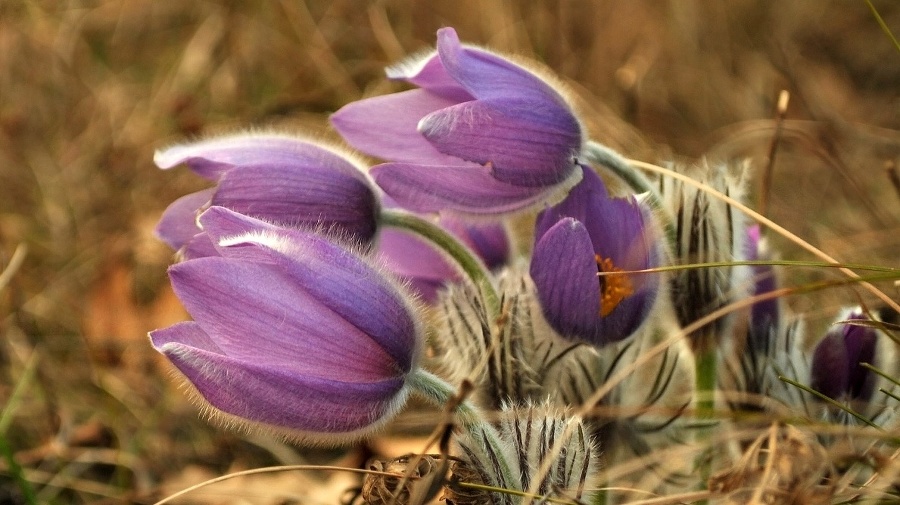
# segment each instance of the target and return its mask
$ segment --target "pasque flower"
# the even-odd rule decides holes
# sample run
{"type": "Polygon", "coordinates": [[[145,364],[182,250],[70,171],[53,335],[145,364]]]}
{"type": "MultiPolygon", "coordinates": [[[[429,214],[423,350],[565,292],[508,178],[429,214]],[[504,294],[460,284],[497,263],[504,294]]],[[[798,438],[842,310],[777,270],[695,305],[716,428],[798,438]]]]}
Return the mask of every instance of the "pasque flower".
{"type": "MultiPolygon", "coordinates": [[[[751,338],[762,339],[772,339],[771,333],[777,331],[781,316],[780,298],[774,298],[769,300],[761,301],[753,304],[750,317],[750,326],[751,338]]],[[[751,269],[753,285],[752,296],[761,295],[775,291],[777,287],[777,281],[774,267],[770,265],[753,265],[751,269]]],[[[745,248],[748,261],[756,261],[767,255],[761,240],[759,225],[749,225],[746,231],[746,241],[745,248]]]]}
{"type": "Polygon", "coordinates": [[[624,339],[635,332],[647,317],[657,295],[660,279],[658,273],[626,274],[616,272],[642,270],[659,266],[659,247],[655,239],[648,212],[633,198],[610,198],[602,181],[589,167],[584,167],[583,179],[560,204],[545,210],[538,216],[535,232],[535,243],[530,269],[544,314],[552,326],[565,337],[581,340],[599,346],[624,339]]]}
{"type": "Polygon", "coordinates": [[[462,45],[452,27],[438,30],[437,51],[422,57],[416,57],[388,69],[387,76],[416,85],[419,89],[367,99],[347,105],[332,116],[332,123],[341,135],[357,149],[391,162],[373,168],[372,175],[380,186],[403,206],[416,211],[433,211],[447,209],[476,214],[510,212],[540,202],[562,186],[574,184],[580,174],[575,159],[583,143],[581,126],[563,97],[543,78],[519,65],[486,50],[462,45]]]}
{"type": "Polygon", "coordinates": [[[194,320],[149,333],[153,346],[167,357],[196,389],[201,398],[229,421],[255,425],[313,441],[345,441],[364,434],[388,420],[405,401],[409,390],[409,377],[416,371],[423,338],[421,325],[409,296],[364,258],[322,236],[298,230],[284,229],[214,206],[200,216],[199,221],[220,255],[189,260],[170,267],[170,277],[174,290],[194,320]]]}
{"type": "Polygon", "coordinates": [[[375,235],[380,207],[379,193],[364,169],[349,157],[329,147],[299,138],[274,134],[240,134],[167,148],[156,153],[153,161],[164,170],[184,163],[200,176],[215,182],[216,187],[183,197],[172,204],[165,212],[157,228],[158,235],[173,248],[182,249],[199,231],[195,223],[197,211],[208,205],[223,206],[248,215],[286,226],[310,228],[324,228],[363,242],[369,242],[375,235]]]}
{"type": "MultiPolygon", "coordinates": [[[[831,398],[841,400],[866,401],[870,399],[874,391],[876,376],[872,371],[862,366],[861,363],[874,364],[876,356],[877,331],[871,327],[849,323],[830,330],[814,349],[811,368],[811,385],[814,389],[831,398]]],[[[862,322],[869,320],[862,312],[851,312],[846,320],[858,320],[862,322]]]]}

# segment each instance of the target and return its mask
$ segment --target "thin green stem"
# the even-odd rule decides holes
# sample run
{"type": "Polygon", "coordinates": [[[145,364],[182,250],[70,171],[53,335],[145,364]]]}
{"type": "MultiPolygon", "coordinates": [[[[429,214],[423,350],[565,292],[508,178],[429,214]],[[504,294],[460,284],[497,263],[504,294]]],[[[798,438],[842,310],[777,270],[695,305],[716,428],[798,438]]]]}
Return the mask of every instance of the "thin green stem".
{"type": "Polygon", "coordinates": [[[608,169],[622,180],[637,193],[649,193],[659,200],[659,192],[645,176],[639,172],[623,157],[618,153],[607,147],[594,141],[588,141],[585,147],[585,153],[588,160],[594,163],[599,164],[608,169]]]}
{"type": "Polygon", "coordinates": [[[878,430],[883,431],[883,428],[861,414],[852,409],[848,406],[829,397],[807,386],[783,376],[779,376],[778,379],[813,395],[826,403],[843,411],[863,423],[878,430]]]}
{"type": "MultiPolygon", "coordinates": [[[[458,392],[456,388],[439,377],[423,369],[419,368],[410,375],[409,384],[413,389],[426,399],[439,406],[444,406],[456,399],[458,392]]],[[[458,403],[455,410],[456,418],[463,426],[469,426],[482,422],[482,417],[478,409],[465,400],[458,403]]]]}
{"type": "Polygon", "coordinates": [[[696,353],[696,393],[698,400],[696,406],[697,417],[702,420],[707,420],[715,417],[715,399],[717,364],[717,354],[714,346],[696,353]]]}
{"type": "MultiPolygon", "coordinates": [[[[695,351],[695,374],[696,416],[699,421],[699,425],[695,435],[701,447],[705,447],[707,441],[712,433],[713,425],[709,423],[715,418],[715,394],[717,382],[717,354],[715,345],[704,345],[695,351]]],[[[701,477],[701,482],[706,482],[710,476],[712,451],[703,450],[696,462],[697,469],[701,477]]]]}
{"type": "Polygon", "coordinates": [[[399,229],[414,234],[431,242],[448,256],[453,259],[461,271],[482,290],[485,296],[489,315],[496,317],[500,314],[500,304],[498,294],[491,281],[490,275],[481,261],[465,246],[445,230],[433,222],[408,212],[390,209],[384,209],[380,218],[382,225],[399,229]]]}
{"type": "Polygon", "coordinates": [[[897,50],[900,51],[900,41],[895,37],[890,29],[887,24],[877,10],[871,0],[865,0],[871,10],[873,15],[881,28],[892,42],[897,50]]]}
{"type": "Polygon", "coordinates": [[[0,456],[6,460],[9,472],[17,484],[25,502],[30,505],[38,503],[34,489],[25,477],[24,471],[15,459],[12,447],[7,443],[6,432],[12,421],[15,411],[24,399],[26,391],[35,378],[40,355],[36,352],[31,355],[23,372],[7,402],[0,413],[0,456]]]}
{"type": "MultiPolygon", "coordinates": [[[[426,399],[441,407],[451,404],[456,404],[453,411],[456,420],[470,435],[475,440],[482,440],[492,447],[494,454],[503,455],[505,445],[501,440],[498,432],[484,417],[477,408],[469,403],[465,399],[459,400],[457,389],[439,377],[423,369],[419,368],[409,376],[409,384],[413,389],[426,399]]],[[[516,482],[516,476],[508,462],[501,457],[497,462],[503,475],[503,482],[516,482]]]]}
{"type": "Polygon", "coordinates": [[[878,272],[891,274],[900,278],[900,269],[896,268],[853,263],[833,263],[799,260],[743,260],[739,261],[732,261],[692,263],[662,266],[640,270],[632,270],[612,272],[598,272],[600,276],[609,275],[630,274],[653,273],[688,270],[704,268],[720,268],[742,266],[774,266],[816,268],[843,268],[856,270],[878,272]]]}

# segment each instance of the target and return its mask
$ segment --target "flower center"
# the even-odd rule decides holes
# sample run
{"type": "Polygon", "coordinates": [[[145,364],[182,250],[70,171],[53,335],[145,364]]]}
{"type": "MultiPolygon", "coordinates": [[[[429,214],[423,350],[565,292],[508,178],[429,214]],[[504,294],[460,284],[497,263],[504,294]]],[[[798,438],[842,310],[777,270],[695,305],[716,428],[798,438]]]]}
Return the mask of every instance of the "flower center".
{"type": "Polygon", "coordinates": [[[609,315],[623,300],[634,293],[634,289],[629,277],[625,274],[610,274],[610,272],[622,272],[623,270],[614,265],[611,258],[603,258],[598,254],[594,256],[597,264],[598,273],[603,273],[606,275],[599,275],[600,290],[599,311],[600,316],[605,317],[609,315]]]}

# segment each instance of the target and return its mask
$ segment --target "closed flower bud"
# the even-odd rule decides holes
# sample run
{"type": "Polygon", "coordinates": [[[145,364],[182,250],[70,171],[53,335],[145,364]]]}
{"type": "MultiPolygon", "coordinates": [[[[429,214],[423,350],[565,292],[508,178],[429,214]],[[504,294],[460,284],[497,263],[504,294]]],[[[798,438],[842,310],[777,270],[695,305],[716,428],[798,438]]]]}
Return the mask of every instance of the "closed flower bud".
{"type": "Polygon", "coordinates": [[[168,244],[177,250],[188,244],[199,231],[195,223],[197,213],[208,205],[227,207],[238,212],[284,226],[309,229],[322,228],[362,243],[368,243],[375,235],[381,206],[378,191],[362,166],[342,153],[319,143],[284,135],[266,134],[241,134],[171,147],[156,153],[154,160],[159,167],[165,169],[184,164],[201,176],[214,182],[216,187],[180,198],[167,209],[157,228],[157,234],[168,244]]]}
{"type": "Polygon", "coordinates": [[[867,317],[859,312],[851,312],[847,318],[850,322],[830,330],[816,346],[813,352],[811,369],[812,379],[811,387],[832,399],[855,401],[868,401],[874,392],[875,374],[870,370],[862,366],[862,363],[874,364],[876,357],[877,332],[874,328],[853,324],[852,320],[867,321],[867,317]]]}
{"type": "MultiPolygon", "coordinates": [[[[458,439],[461,456],[484,484],[500,489],[534,493],[538,496],[572,500],[589,503],[593,494],[593,482],[599,470],[598,458],[599,452],[590,437],[589,430],[580,418],[548,405],[527,405],[518,406],[506,405],[501,412],[498,429],[486,424],[474,427],[458,439]]],[[[489,503],[514,505],[521,502],[521,495],[494,492],[489,503]]]]}
{"type": "Polygon", "coordinates": [[[296,230],[281,229],[215,206],[200,216],[200,222],[220,255],[185,261],[169,268],[174,290],[194,320],[149,333],[154,347],[166,356],[188,380],[204,403],[227,422],[259,427],[313,442],[346,442],[370,432],[390,419],[404,403],[409,392],[408,377],[416,370],[422,348],[423,330],[412,301],[398,286],[361,256],[321,236],[296,230]]]}

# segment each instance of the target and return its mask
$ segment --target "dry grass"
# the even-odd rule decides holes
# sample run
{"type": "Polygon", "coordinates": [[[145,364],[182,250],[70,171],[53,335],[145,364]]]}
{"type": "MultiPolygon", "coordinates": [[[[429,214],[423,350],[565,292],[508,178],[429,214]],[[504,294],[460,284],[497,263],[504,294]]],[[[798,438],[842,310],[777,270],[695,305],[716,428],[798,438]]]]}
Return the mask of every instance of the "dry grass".
{"type": "MultiPolygon", "coordinates": [[[[298,453],[273,442],[244,437],[208,427],[170,382],[146,341],[146,331],[184,318],[164,278],[171,253],[151,237],[152,225],[169,201],[201,184],[184,171],[161,173],[151,164],[154,148],[195,136],[247,127],[306,128],[315,135],[330,136],[325,116],[348,101],[394,88],[383,80],[382,66],[433,44],[435,29],[452,24],[465,40],[538,59],[561,75],[578,95],[593,137],[635,158],[651,161],[706,155],[716,159],[748,157],[762,167],[774,130],[775,99],[783,88],[792,95],[776,160],[769,216],[841,260],[892,266],[900,264],[900,195],[890,183],[886,167],[900,166],[900,55],[863,2],[820,0],[739,0],[728,2],[629,0],[578,1],[441,0],[214,2],[0,0],[0,267],[5,266],[21,243],[29,248],[25,262],[0,294],[0,403],[6,406],[1,434],[43,503],[151,502],[190,478],[273,463],[324,462],[359,465],[364,450],[298,453]],[[25,388],[18,402],[9,403],[15,385],[25,388]],[[26,373],[31,359],[38,359],[32,375],[26,373]]],[[[832,317],[837,304],[857,302],[852,290],[835,290],[822,297],[793,299],[794,307],[822,320],[832,317]]],[[[312,493],[309,481],[291,480],[248,491],[250,503],[277,503],[280,484],[296,496],[312,493]]],[[[22,498],[7,461],[0,464],[0,503],[16,503],[22,498]]],[[[900,33],[900,4],[890,0],[873,2],[895,34],[900,33]]],[[[831,273],[805,270],[799,280],[818,279],[831,273]]],[[[781,244],[785,257],[804,257],[788,244],[781,244]]]]}

